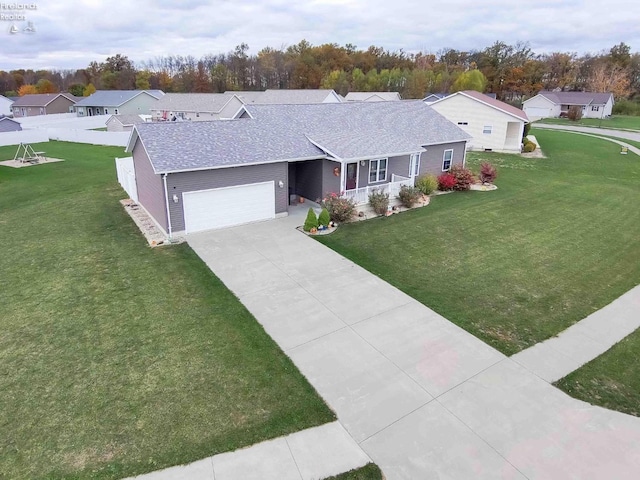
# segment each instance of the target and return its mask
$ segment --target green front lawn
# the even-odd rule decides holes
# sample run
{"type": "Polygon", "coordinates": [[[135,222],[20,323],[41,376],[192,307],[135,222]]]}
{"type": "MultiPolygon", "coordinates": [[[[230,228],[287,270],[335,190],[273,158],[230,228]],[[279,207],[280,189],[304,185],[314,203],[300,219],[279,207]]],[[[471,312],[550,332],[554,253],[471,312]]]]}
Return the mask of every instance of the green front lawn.
{"type": "MultiPolygon", "coordinates": [[[[126,196],[116,183],[114,159],[123,149],[51,142],[33,147],[65,162],[15,169],[0,166],[0,306],[0,475],[1,479],[118,478],[184,463],[334,420],[334,416],[315,391],[248,312],[186,244],[151,250],[117,201],[126,196]]],[[[13,158],[15,147],[1,147],[0,160],[13,158]]]]}
{"type": "Polygon", "coordinates": [[[585,401],[640,417],[640,370],[638,363],[640,356],[640,329],[636,331],[624,339],[602,355],[555,383],[560,388],[569,394],[585,401]]]}
{"type": "Polygon", "coordinates": [[[493,192],[464,192],[434,197],[430,206],[389,217],[343,225],[336,233],[317,239],[371,271],[506,354],[512,354],[556,334],[610,302],[640,282],[640,159],[634,155],[620,155],[618,145],[593,138],[555,131],[539,130],[536,134],[548,159],[526,159],[518,156],[485,153],[468,155],[468,163],[475,171],[481,160],[489,160],[499,168],[498,190],[493,192]]]}
{"type": "Polygon", "coordinates": [[[382,480],[383,476],[381,471],[378,466],[372,463],[370,463],[360,468],[355,469],[336,476],[330,477],[324,480],[382,480]]]}
{"type": "Polygon", "coordinates": [[[614,115],[609,118],[598,119],[594,118],[584,118],[578,121],[572,121],[565,118],[550,118],[542,119],[533,123],[533,127],[537,123],[558,124],[562,125],[587,126],[614,129],[619,129],[640,130],[640,116],[634,116],[614,115]]]}

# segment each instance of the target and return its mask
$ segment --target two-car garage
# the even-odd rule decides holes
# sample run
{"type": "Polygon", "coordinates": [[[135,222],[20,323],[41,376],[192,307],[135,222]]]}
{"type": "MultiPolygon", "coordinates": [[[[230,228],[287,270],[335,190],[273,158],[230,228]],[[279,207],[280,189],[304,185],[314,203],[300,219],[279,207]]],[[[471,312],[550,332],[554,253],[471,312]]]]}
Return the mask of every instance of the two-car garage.
{"type": "Polygon", "coordinates": [[[258,183],[187,192],[183,193],[184,223],[186,234],[200,231],[227,227],[275,218],[276,211],[275,198],[275,181],[267,181],[258,183]]]}

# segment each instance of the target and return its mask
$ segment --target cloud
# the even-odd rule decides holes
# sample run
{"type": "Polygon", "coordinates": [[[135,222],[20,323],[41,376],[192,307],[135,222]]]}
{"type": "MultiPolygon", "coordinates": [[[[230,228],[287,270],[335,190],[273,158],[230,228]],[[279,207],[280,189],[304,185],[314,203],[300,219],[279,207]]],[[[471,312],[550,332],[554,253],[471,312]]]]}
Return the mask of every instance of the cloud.
{"type": "Polygon", "coordinates": [[[481,49],[498,41],[514,44],[519,41],[528,42],[536,53],[556,51],[596,53],[623,41],[636,49],[640,43],[640,9],[629,9],[628,0],[610,0],[605,9],[599,0],[540,0],[525,7],[508,0],[486,0],[482,2],[454,0],[395,0],[312,0],[308,2],[294,2],[282,0],[245,1],[231,0],[136,0],[67,0],[63,2],[38,3],[38,11],[26,13],[37,29],[33,35],[7,33],[12,22],[0,21],[0,37],[3,46],[0,52],[0,68],[84,68],[92,61],[103,61],[106,56],[120,53],[137,62],[164,55],[191,55],[198,57],[208,54],[226,53],[242,42],[250,44],[252,54],[267,46],[276,48],[296,44],[303,38],[316,45],[321,43],[353,44],[363,49],[373,44],[392,50],[436,52],[446,47],[467,51],[481,49]]]}

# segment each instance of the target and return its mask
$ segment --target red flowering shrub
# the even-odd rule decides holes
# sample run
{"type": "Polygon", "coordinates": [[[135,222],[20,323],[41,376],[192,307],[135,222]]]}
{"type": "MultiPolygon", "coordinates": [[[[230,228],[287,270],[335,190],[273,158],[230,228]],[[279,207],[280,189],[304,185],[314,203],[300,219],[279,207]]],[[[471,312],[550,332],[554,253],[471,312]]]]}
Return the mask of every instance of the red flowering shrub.
{"type": "Polygon", "coordinates": [[[465,191],[470,189],[470,185],[474,182],[474,178],[472,172],[458,163],[451,168],[449,173],[454,177],[456,182],[452,189],[459,191],[465,191]]]}
{"type": "Polygon", "coordinates": [[[356,214],[356,208],[355,201],[351,199],[342,197],[335,193],[328,193],[322,201],[322,207],[327,209],[331,220],[338,223],[342,223],[350,220],[356,214]]]}
{"type": "Polygon", "coordinates": [[[456,180],[455,176],[448,172],[442,174],[437,178],[438,184],[438,190],[442,191],[446,191],[453,190],[456,184],[456,180]]]}
{"type": "Polygon", "coordinates": [[[492,164],[487,162],[483,162],[480,169],[479,178],[482,183],[493,183],[493,182],[497,176],[497,172],[496,168],[492,164]]]}

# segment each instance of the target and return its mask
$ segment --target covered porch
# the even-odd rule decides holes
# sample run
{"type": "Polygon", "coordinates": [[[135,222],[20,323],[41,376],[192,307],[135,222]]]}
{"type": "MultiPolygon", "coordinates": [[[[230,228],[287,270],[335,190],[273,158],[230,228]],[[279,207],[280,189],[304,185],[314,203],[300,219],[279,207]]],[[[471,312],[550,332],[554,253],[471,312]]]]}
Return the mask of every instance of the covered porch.
{"type": "Polygon", "coordinates": [[[368,203],[369,197],[370,194],[375,191],[389,194],[389,198],[393,200],[399,194],[401,186],[414,186],[414,178],[404,177],[396,174],[392,174],[390,182],[384,183],[379,185],[367,186],[343,191],[342,197],[353,199],[356,205],[363,205],[368,203]]]}

